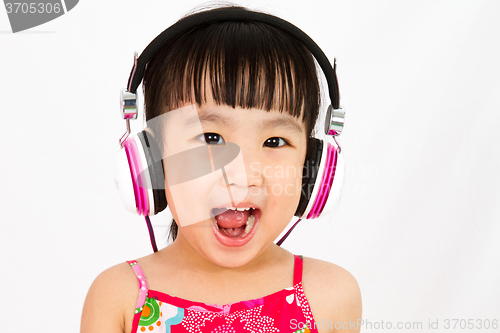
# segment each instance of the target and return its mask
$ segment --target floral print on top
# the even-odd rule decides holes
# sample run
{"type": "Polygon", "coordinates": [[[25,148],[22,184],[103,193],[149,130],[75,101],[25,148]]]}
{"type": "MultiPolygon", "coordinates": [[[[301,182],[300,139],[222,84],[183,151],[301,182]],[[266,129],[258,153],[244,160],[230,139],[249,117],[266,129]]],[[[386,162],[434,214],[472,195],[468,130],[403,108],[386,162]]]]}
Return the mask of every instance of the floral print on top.
{"type": "Polygon", "coordinates": [[[132,333],[152,332],[173,333],[279,333],[317,333],[310,307],[302,287],[302,257],[295,255],[293,287],[287,288],[261,298],[222,305],[217,305],[191,301],[148,289],[146,278],[139,264],[135,261],[127,261],[131,266],[139,282],[139,295],[132,326],[132,333]]]}

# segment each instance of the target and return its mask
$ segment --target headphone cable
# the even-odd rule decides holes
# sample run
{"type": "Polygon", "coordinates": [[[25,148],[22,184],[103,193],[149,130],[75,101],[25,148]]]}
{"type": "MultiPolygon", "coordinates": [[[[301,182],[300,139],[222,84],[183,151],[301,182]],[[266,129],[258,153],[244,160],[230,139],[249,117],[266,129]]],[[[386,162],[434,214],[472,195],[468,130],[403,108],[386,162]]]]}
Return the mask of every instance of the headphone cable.
{"type": "Polygon", "coordinates": [[[158,251],[155,239],[154,232],[152,227],[151,222],[148,215],[145,216],[145,217],[149,233],[151,244],[154,252],[156,252],[158,251]]]}
{"type": "Polygon", "coordinates": [[[276,244],[279,246],[281,246],[281,245],[288,236],[299,222],[301,221],[300,217],[295,223],[287,232],[276,244]]]}

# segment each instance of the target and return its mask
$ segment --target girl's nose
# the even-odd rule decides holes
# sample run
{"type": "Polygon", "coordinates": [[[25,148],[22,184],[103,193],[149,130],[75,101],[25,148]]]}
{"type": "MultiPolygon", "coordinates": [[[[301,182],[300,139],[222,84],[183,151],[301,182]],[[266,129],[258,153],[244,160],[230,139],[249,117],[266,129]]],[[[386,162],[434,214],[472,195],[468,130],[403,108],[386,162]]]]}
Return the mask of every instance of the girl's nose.
{"type": "Polygon", "coordinates": [[[249,161],[249,163],[247,173],[248,185],[252,187],[261,187],[263,184],[263,175],[261,165],[261,163],[255,160],[251,160],[253,161],[249,161]]]}
{"type": "Polygon", "coordinates": [[[249,149],[241,148],[239,153],[236,158],[224,167],[225,178],[226,185],[234,185],[239,188],[258,187],[262,186],[263,182],[263,176],[261,168],[261,164],[256,156],[249,149]]]}

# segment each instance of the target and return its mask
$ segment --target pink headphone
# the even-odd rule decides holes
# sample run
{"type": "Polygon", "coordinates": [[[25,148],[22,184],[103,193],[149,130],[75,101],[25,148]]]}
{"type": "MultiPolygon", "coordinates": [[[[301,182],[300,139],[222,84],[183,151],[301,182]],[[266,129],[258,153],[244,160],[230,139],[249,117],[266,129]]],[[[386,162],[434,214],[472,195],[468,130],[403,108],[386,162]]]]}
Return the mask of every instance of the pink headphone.
{"type": "Polygon", "coordinates": [[[151,224],[148,216],[157,214],[166,208],[165,183],[162,158],[158,147],[147,128],[135,135],[130,135],[130,119],[137,119],[137,101],[136,90],[142,80],[147,63],[157,52],[164,45],[174,38],[196,27],[215,21],[253,21],[262,22],[284,31],[303,43],[311,52],[324,72],[328,84],[331,103],[327,110],[324,127],[326,138],[322,140],[315,138],[309,139],[303,173],[301,198],[295,214],[299,219],[276,244],[280,245],[301,219],[314,219],[333,210],[340,197],[343,184],[344,168],[343,155],[335,137],[341,134],[344,124],[344,111],[339,105],[339,94],[335,61],[333,67],[317,44],[298,28],[286,21],[271,15],[245,10],[219,9],[216,16],[213,12],[202,12],[186,17],[165,30],[148,45],[139,58],[135,57],[127,88],[121,91],[122,118],[126,121],[127,131],[120,140],[121,148],[115,156],[115,184],[127,209],[145,217],[147,222],[153,249],[157,251],[151,224]]]}

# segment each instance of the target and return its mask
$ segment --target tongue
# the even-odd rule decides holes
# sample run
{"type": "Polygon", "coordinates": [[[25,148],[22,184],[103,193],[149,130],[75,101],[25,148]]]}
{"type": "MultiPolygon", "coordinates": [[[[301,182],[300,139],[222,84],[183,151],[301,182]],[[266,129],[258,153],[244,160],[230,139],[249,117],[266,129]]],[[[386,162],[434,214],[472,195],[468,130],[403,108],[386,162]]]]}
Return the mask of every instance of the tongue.
{"type": "Polygon", "coordinates": [[[247,222],[248,218],[250,215],[250,210],[238,211],[229,210],[225,210],[225,211],[221,213],[216,215],[215,218],[219,227],[219,228],[223,228],[228,229],[235,228],[244,227],[247,222]]]}

